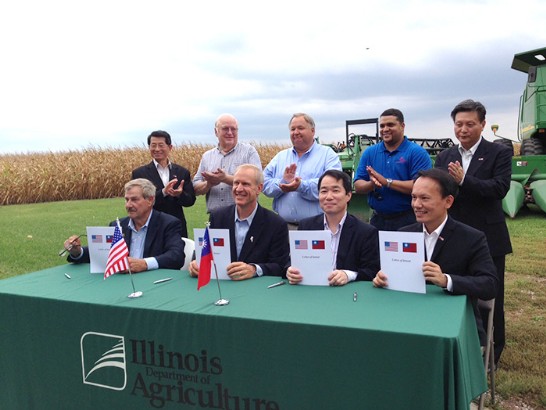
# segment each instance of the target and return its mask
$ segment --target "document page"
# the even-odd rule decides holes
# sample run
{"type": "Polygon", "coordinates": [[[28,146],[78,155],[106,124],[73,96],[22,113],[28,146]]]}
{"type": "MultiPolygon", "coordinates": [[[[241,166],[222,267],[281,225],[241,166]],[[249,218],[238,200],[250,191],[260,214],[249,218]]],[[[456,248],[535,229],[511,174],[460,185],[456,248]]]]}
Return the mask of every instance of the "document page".
{"type": "Polygon", "coordinates": [[[103,227],[86,227],[88,242],[88,248],[90,260],[90,273],[100,273],[104,274],[109,253],[112,243],[114,231],[115,227],[111,226],[103,227]]]}
{"type": "Polygon", "coordinates": [[[424,244],[424,236],[423,232],[379,231],[380,256],[381,270],[387,275],[388,281],[387,289],[417,293],[426,293],[426,285],[422,269],[422,265],[425,259],[424,244]]]}
{"type": "Polygon", "coordinates": [[[328,286],[328,275],[332,272],[333,260],[333,254],[331,248],[331,235],[329,231],[289,231],[289,235],[291,256],[291,266],[298,268],[302,274],[303,278],[301,285],[317,285],[328,286]]]}

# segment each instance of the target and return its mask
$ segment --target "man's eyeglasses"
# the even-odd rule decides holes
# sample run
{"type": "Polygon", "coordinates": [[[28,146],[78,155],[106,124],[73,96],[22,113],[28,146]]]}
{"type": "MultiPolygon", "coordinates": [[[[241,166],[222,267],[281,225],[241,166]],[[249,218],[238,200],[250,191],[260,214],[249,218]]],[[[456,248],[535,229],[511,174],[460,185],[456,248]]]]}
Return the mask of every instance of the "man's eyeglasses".
{"type": "Polygon", "coordinates": [[[230,130],[233,134],[234,133],[238,132],[238,128],[234,127],[221,127],[220,130],[225,133],[229,132],[230,130]]]}

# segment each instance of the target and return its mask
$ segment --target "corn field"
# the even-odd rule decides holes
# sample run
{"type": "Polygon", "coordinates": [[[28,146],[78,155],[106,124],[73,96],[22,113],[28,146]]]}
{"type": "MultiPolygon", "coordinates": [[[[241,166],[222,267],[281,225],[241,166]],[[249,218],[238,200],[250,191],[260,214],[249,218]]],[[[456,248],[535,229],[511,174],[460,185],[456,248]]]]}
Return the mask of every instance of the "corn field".
{"type": "MultiPolygon", "coordinates": [[[[130,179],[132,170],[151,161],[147,146],[118,149],[105,149],[92,147],[81,150],[59,152],[0,155],[0,205],[19,204],[71,200],[106,198],[123,196],[123,186],[130,179]]],[[[186,167],[193,177],[197,170],[202,154],[214,145],[186,144],[184,145],[174,145],[171,155],[171,161],[186,167]]],[[[274,155],[286,146],[275,144],[265,144],[253,143],[259,153],[263,166],[267,165],[274,155]]]]}

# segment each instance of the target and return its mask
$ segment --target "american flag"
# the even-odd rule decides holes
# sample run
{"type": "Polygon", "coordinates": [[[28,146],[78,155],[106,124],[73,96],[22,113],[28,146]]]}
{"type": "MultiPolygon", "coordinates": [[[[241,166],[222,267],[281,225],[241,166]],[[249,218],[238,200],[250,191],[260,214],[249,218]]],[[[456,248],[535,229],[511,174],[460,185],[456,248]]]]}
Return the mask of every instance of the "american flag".
{"type": "Polygon", "coordinates": [[[386,241],[385,242],[385,251],[398,252],[398,242],[386,241]]]}
{"type": "Polygon", "coordinates": [[[102,235],[92,235],[92,243],[102,243],[102,235]]]}
{"type": "Polygon", "coordinates": [[[304,250],[308,249],[307,240],[295,240],[295,249],[299,249],[304,250]]]}
{"type": "Polygon", "coordinates": [[[127,245],[125,241],[122,236],[119,220],[118,219],[115,227],[112,244],[109,252],[107,261],[106,268],[104,275],[104,280],[115,273],[129,269],[128,260],[129,253],[127,245]]]}

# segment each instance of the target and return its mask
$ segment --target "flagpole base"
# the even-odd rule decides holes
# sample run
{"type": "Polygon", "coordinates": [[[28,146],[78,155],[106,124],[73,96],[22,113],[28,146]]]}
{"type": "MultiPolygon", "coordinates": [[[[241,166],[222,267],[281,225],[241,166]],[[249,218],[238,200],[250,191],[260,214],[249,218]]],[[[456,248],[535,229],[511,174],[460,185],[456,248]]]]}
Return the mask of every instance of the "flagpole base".
{"type": "Polygon", "coordinates": [[[128,295],[128,298],[138,298],[142,296],[143,294],[143,292],[141,291],[137,291],[135,292],[134,292],[128,295]]]}
{"type": "Polygon", "coordinates": [[[224,306],[229,304],[230,302],[229,300],[225,299],[221,299],[217,300],[214,304],[217,306],[224,306]]]}

